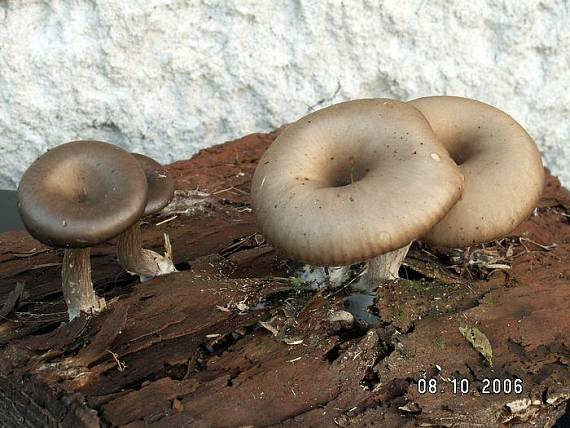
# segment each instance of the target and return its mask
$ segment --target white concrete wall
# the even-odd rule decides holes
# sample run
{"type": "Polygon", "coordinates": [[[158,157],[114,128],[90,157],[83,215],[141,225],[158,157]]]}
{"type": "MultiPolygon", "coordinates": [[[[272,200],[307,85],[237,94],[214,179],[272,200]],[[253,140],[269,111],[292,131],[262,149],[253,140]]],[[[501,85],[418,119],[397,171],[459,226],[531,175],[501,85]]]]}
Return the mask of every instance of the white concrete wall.
{"type": "Polygon", "coordinates": [[[500,107],[524,125],[537,142],[548,166],[570,186],[570,2],[563,0],[413,0],[362,1],[358,0],[127,0],[0,0],[0,188],[14,188],[26,167],[48,148],[73,139],[103,139],[167,162],[188,157],[202,148],[255,131],[267,131],[303,115],[313,108],[348,99],[364,97],[390,97],[404,100],[432,94],[448,94],[472,97],[500,107]]]}

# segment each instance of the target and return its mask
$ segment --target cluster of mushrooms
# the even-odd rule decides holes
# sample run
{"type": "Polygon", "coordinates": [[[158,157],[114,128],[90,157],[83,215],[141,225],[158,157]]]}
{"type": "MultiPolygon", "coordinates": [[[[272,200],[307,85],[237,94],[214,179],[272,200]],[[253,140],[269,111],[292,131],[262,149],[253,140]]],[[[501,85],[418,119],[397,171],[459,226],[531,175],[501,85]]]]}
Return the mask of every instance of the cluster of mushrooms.
{"type": "Polygon", "coordinates": [[[366,283],[371,290],[382,281],[397,279],[399,268],[412,242],[420,239],[433,246],[459,248],[495,240],[508,234],[531,214],[541,196],[544,184],[544,169],[536,145],[524,129],[509,115],[491,106],[472,99],[447,96],[432,96],[404,102],[387,99],[362,99],[337,104],[312,113],[287,126],[264,154],[255,172],[252,184],[253,203],[258,222],[266,239],[293,259],[317,266],[342,267],[357,262],[367,261],[366,283]]]}
{"type": "MultiPolygon", "coordinates": [[[[497,239],[509,233],[531,213],[540,198],[544,183],[544,173],[540,155],[532,139],[522,127],[507,114],[489,105],[467,98],[436,96],[405,102],[387,99],[362,99],[337,104],[312,113],[287,126],[264,154],[257,167],[252,182],[252,199],[259,226],[268,241],[294,259],[317,266],[344,267],[356,262],[367,261],[367,281],[371,289],[381,281],[397,279],[399,269],[412,242],[421,239],[434,246],[464,247],[497,239]]],[[[146,156],[129,153],[114,145],[97,141],[75,141],[54,148],[36,160],[25,173],[18,188],[18,205],[24,225],[35,238],[49,246],[65,249],[62,268],[63,293],[71,320],[82,312],[95,313],[105,308],[105,301],[94,293],[90,269],[90,247],[118,236],[118,260],[122,267],[142,280],[176,271],[168,241],[165,256],[142,247],[140,218],[161,210],[173,198],[174,183],[162,166],[146,156]]]]}
{"type": "Polygon", "coordinates": [[[18,207],[23,223],[33,237],[51,247],[64,248],[62,268],[62,280],[63,292],[70,320],[82,313],[97,313],[105,307],[105,300],[95,294],[91,280],[90,247],[118,237],[118,259],[121,266],[129,273],[139,275],[142,280],[176,271],[166,236],[166,254],[162,255],[142,247],[140,221],[142,217],[159,211],[172,199],[174,192],[174,182],[163,167],[151,158],[138,154],[131,154],[114,145],[97,141],[73,141],[50,150],[32,163],[23,176],[18,188],[18,207]]]}

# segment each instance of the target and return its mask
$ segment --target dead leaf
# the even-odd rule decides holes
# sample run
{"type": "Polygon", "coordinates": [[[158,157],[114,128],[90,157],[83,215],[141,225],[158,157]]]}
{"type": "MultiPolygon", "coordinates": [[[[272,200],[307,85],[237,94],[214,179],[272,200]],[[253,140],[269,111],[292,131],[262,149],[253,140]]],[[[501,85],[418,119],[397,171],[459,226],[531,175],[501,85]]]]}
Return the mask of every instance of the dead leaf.
{"type": "Polygon", "coordinates": [[[459,327],[459,330],[465,338],[485,359],[489,364],[492,368],[492,358],[493,356],[492,347],[488,339],[485,334],[475,327],[459,327]]]}
{"type": "Polygon", "coordinates": [[[410,402],[402,406],[398,407],[398,409],[404,412],[415,414],[423,412],[421,407],[418,403],[414,402],[410,402]]]}
{"type": "Polygon", "coordinates": [[[257,322],[264,328],[270,332],[275,336],[277,336],[279,332],[275,327],[268,322],[261,321],[257,322]]]}
{"type": "Polygon", "coordinates": [[[184,409],[184,407],[181,401],[180,400],[175,398],[172,403],[172,408],[174,411],[178,413],[183,411],[184,409]]]}

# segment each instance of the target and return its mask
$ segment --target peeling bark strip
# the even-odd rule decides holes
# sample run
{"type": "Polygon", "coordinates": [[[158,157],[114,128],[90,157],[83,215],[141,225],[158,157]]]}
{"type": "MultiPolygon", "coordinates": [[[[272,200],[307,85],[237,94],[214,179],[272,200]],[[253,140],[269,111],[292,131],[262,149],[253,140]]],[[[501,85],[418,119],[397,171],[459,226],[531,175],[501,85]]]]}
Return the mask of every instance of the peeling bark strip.
{"type": "Polygon", "coordinates": [[[23,295],[24,289],[24,283],[18,281],[14,290],[10,292],[7,298],[4,303],[0,309],[0,319],[4,318],[11,312],[16,309],[19,301],[23,295]]]}
{"type": "Polygon", "coordinates": [[[44,351],[49,349],[53,352],[59,350],[63,351],[63,349],[72,344],[84,331],[89,323],[89,319],[84,313],[82,316],[62,325],[57,329],[49,333],[42,335],[33,335],[22,340],[22,345],[27,349],[35,351],[44,351]]]}
{"type": "Polygon", "coordinates": [[[129,308],[129,306],[124,306],[121,311],[115,311],[108,317],[107,317],[100,330],[91,343],[90,343],[80,351],[76,359],[77,363],[89,366],[96,361],[107,354],[107,352],[115,340],[122,332],[126,324],[129,308]]]}
{"type": "Polygon", "coordinates": [[[275,136],[259,134],[202,151],[190,161],[177,162],[169,167],[182,191],[176,203],[176,218],[162,224],[160,215],[142,227],[143,246],[161,252],[164,232],[172,237],[174,260],[180,272],[140,284],[117,265],[115,242],[92,248],[92,274],[97,295],[106,297],[107,309],[95,317],[84,314],[69,323],[63,300],[59,267],[49,267],[62,261],[56,251],[38,251],[38,244],[22,232],[0,235],[0,305],[12,308],[8,320],[0,321],[0,426],[88,428],[102,426],[155,427],[204,426],[349,427],[370,426],[395,427],[469,425],[499,427],[516,421],[521,427],[552,426],[563,413],[570,396],[570,195],[550,176],[537,214],[520,226],[512,237],[478,248],[440,251],[415,242],[405,260],[402,279],[381,284],[373,310],[379,325],[369,329],[355,311],[353,324],[340,330],[329,322],[329,314],[346,309],[344,299],[351,294],[350,287],[320,291],[276,279],[292,276],[295,263],[280,256],[259,235],[249,205],[249,182],[258,158],[275,136]],[[493,350],[493,368],[461,334],[458,327],[472,324],[485,333],[493,350]],[[524,394],[484,394],[476,389],[486,379],[516,379],[523,381],[524,394]],[[472,388],[469,394],[453,394],[446,378],[467,379],[472,388]],[[419,394],[418,383],[422,379],[438,380],[437,394],[419,394]],[[14,304],[14,283],[25,282],[27,297],[14,304]],[[197,192],[209,202],[194,210],[195,201],[185,201],[197,192]],[[260,326],[259,321],[266,322],[277,335],[260,326]]]}

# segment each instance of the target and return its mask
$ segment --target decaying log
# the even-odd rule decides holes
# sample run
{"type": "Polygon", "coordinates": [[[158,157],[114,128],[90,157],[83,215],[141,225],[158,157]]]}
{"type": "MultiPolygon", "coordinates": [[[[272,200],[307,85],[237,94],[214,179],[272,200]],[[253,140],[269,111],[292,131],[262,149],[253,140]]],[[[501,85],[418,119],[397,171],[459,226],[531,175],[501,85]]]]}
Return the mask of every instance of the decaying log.
{"type": "MultiPolygon", "coordinates": [[[[92,249],[92,275],[97,294],[105,298],[108,308],[97,316],[83,315],[69,323],[60,285],[61,252],[44,247],[22,231],[0,235],[0,364],[0,426],[36,427],[43,426],[89,427],[106,426],[145,427],[274,426],[288,427],[429,426],[553,426],[563,415],[570,396],[570,194],[549,175],[544,196],[536,213],[509,237],[489,245],[459,250],[434,249],[415,242],[400,272],[400,281],[381,284],[371,318],[378,321],[370,326],[355,312],[356,321],[345,328],[335,328],[328,319],[331,312],[345,309],[345,298],[353,293],[348,285],[334,290],[311,287],[290,278],[298,266],[265,243],[256,226],[249,199],[249,184],[258,159],[276,135],[257,134],[199,152],[192,160],[173,163],[169,168],[177,182],[176,200],[159,215],[145,220],[142,227],[144,246],[160,252],[165,232],[170,235],[177,272],[142,283],[122,271],[116,260],[115,241],[92,249]],[[523,386],[521,393],[484,394],[485,379],[503,382],[519,379],[523,386]],[[487,357],[459,329],[476,329],[488,342],[492,358],[487,357]],[[453,392],[453,380],[468,382],[469,393],[453,392]],[[422,393],[422,384],[436,382],[436,391],[422,393]]],[[[350,280],[358,280],[356,267],[350,280]]]]}

